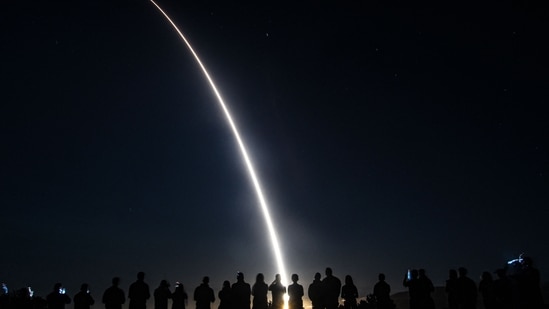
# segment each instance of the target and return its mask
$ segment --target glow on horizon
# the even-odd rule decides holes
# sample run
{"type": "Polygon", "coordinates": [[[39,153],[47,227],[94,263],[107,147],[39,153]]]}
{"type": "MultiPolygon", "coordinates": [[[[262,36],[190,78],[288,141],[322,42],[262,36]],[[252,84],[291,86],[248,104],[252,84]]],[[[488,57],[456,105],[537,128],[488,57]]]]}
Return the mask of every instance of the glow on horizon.
{"type": "Polygon", "coordinates": [[[165,17],[177,32],[193,55],[203,72],[218,100],[218,102],[224,112],[236,140],[238,144],[257,195],[261,209],[267,225],[279,272],[281,276],[281,282],[287,286],[289,282],[278,239],[270,214],[267,203],[262,191],[261,186],[250,159],[245,146],[242,140],[235,124],[228,109],[208,72],[189,42],[182,33],[177,26],[171,19],[154,0],[150,0],[165,17]]]}

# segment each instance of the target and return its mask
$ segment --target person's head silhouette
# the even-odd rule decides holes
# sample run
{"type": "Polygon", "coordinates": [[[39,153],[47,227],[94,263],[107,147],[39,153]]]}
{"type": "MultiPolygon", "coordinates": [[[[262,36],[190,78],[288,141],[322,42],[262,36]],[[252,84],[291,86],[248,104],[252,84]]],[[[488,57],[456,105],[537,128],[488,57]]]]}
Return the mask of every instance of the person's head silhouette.
{"type": "Polygon", "coordinates": [[[144,280],[145,276],[145,273],[143,272],[139,272],[137,275],[137,279],[141,281],[144,280]]]}
{"type": "Polygon", "coordinates": [[[237,272],[237,281],[243,281],[244,279],[244,274],[241,272],[237,272]]]}
{"type": "Polygon", "coordinates": [[[321,275],[318,271],[317,273],[315,273],[314,279],[316,280],[320,280],[321,279],[321,275]]]}

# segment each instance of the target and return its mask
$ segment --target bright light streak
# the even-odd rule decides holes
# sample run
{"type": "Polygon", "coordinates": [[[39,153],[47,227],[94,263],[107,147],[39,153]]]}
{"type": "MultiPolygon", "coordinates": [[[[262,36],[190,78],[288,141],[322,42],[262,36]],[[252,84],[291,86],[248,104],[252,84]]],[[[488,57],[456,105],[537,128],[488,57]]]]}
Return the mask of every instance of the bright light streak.
{"type": "Polygon", "coordinates": [[[248,155],[247,151],[228,109],[208,72],[189,42],[171,19],[154,0],[150,0],[158,9],[175,29],[190,51],[199,65],[203,72],[217,98],[235,137],[248,170],[248,172],[254,186],[259,203],[267,225],[279,272],[281,276],[281,282],[287,286],[287,276],[277,235],[270,214],[268,206],[263,194],[262,190],[251,161],[248,155]]]}

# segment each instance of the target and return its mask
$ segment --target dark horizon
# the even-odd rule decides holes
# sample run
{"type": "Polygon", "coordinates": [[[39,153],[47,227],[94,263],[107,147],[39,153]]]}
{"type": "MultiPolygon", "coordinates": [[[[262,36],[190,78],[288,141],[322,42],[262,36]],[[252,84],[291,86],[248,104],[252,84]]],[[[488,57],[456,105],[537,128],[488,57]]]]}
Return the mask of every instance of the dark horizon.
{"type": "MultiPolygon", "coordinates": [[[[51,292],[51,288],[58,283],[62,283],[66,290],[68,295],[72,296],[78,292],[81,285],[84,283],[90,284],[90,290],[96,299],[102,294],[105,289],[111,286],[110,281],[102,284],[85,280],[81,280],[71,277],[68,285],[65,281],[53,280],[50,287],[34,285],[32,280],[28,281],[24,281],[26,284],[15,286],[6,281],[0,281],[8,286],[10,294],[14,293],[18,290],[28,287],[33,289],[35,297],[44,297],[51,292]]],[[[236,282],[236,273],[234,278],[222,278],[214,274],[204,272],[202,276],[193,282],[187,282],[180,278],[178,279],[174,274],[159,276],[159,274],[146,274],[145,282],[149,284],[152,292],[159,285],[162,280],[167,280],[170,285],[172,290],[174,282],[181,282],[189,295],[195,287],[199,285],[201,279],[205,276],[212,278],[220,278],[216,281],[210,281],[210,285],[216,293],[221,289],[223,281],[227,280],[232,283],[236,282]],[[155,278],[155,281],[151,281],[150,278],[155,278]]],[[[387,281],[391,287],[391,294],[394,295],[404,293],[408,293],[407,288],[402,285],[402,276],[398,278],[393,278],[387,277],[387,281]]],[[[356,283],[359,291],[359,299],[365,299],[367,295],[372,293],[374,283],[378,281],[373,279],[366,286],[370,288],[364,288],[363,280],[361,285],[356,283]]],[[[134,273],[132,277],[128,278],[121,277],[117,273],[111,277],[120,277],[121,283],[120,287],[127,292],[128,288],[136,279],[134,273]]],[[[310,277],[304,277],[300,272],[291,272],[299,274],[299,282],[305,289],[311,284],[314,273],[310,277]]],[[[540,286],[544,294],[545,300],[549,295],[549,281],[542,276],[540,286]]],[[[244,273],[245,281],[252,285],[255,281],[255,277],[258,273],[248,274],[244,273]]],[[[445,282],[440,282],[434,281],[435,288],[444,288],[445,282]]],[[[265,276],[265,282],[275,277],[275,272],[272,275],[262,272],[265,276]]],[[[481,279],[471,276],[474,281],[478,284],[481,279]]],[[[306,292],[303,301],[310,302],[306,292]]],[[[334,274],[342,280],[345,275],[334,274]]],[[[319,270],[323,279],[325,277],[323,270],[319,270]]],[[[354,278],[360,278],[360,276],[349,274],[354,278]]],[[[498,268],[503,268],[508,263],[504,263],[498,268]]],[[[43,278],[36,282],[45,282],[43,278]]],[[[428,268],[427,273],[430,278],[429,269],[428,268]]],[[[152,298],[148,301],[152,304],[152,298]]],[[[190,304],[193,299],[189,299],[190,304]]],[[[13,282],[22,282],[17,280],[13,282]]],[[[218,304],[217,298],[215,304],[218,304]]],[[[495,278],[495,271],[493,275],[495,278]]]]}
{"type": "MultiPolygon", "coordinates": [[[[397,309],[408,308],[409,296],[409,292],[406,290],[395,289],[391,285],[391,298],[397,309]]],[[[446,308],[448,295],[444,285],[435,285],[435,290],[431,294],[437,308],[446,308]]],[[[97,287],[91,289],[90,294],[95,300],[94,308],[105,306],[101,302],[101,297],[103,293],[110,285],[106,285],[98,289],[97,287]]],[[[190,308],[194,307],[194,301],[192,298],[192,292],[199,284],[191,285],[182,281],[185,287],[185,290],[189,297],[186,308],[190,308]]],[[[311,282],[304,282],[300,279],[299,283],[304,287],[305,293],[303,297],[303,304],[304,308],[311,308],[311,301],[307,295],[307,290],[311,282]]],[[[66,308],[74,307],[73,302],[74,296],[77,292],[81,284],[78,284],[78,288],[74,287],[74,289],[63,284],[67,294],[71,299],[71,303],[66,305],[66,308]]],[[[540,286],[545,305],[549,299],[549,281],[544,281],[540,286]]],[[[217,289],[216,286],[217,282],[209,285],[213,288],[216,298],[212,304],[212,308],[217,308],[219,304],[219,299],[217,295],[221,288],[217,289]]],[[[364,301],[372,291],[367,292],[363,294],[359,292],[359,296],[357,301],[364,301]]],[[[149,286],[152,292],[159,286],[148,280],[144,280],[149,286]]],[[[33,290],[34,294],[34,298],[41,298],[45,299],[45,296],[51,292],[51,290],[44,294],[40,294],[33,290]]],[[[483,298],[479,293],[478,298],[478,304],[477,308],[481,309],[484,308],[483,302],[483,298]]],[[[147,308],[154,308],[154,296],[147,300],[147,308]]],[[[11,297],[15,297],[18,289],[11,287],[9,293],[11,297]]],[[[121,285],[122,290],[128,293],[128,288],[121,285]]],[[[128,301],[126,301],[122,308],[128,308],[128,301]]],[[[254,280],[247,280],[250,285],[254,285],[254,280]]],[[[173,293],[174,285],[170,284],[169,288],[173,293]]],[[[340,297],[340,305],[344,302],[340,297]]],[[[474,280],[478,286],[479,280],[474,280]]],[[[269,292],[269,301],[271,298],[271,293],[269,292]]],[[[237,280],[231,280],[232,284],[237,280]]],[[[169,305],[173,301],[170,298],[169,305]]],[[[128,286],[135,281],[129,282],[128,286]]],[[[7,307],[4,309],[10,309],[7,307]]]]}

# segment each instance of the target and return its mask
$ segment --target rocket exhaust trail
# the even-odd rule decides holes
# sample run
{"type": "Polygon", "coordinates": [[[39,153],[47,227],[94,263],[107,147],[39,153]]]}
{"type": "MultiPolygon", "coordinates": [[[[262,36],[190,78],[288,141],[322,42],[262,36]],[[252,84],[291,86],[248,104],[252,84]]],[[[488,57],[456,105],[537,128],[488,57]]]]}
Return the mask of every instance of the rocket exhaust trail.
{"type": "Polygon", "coordinates": [[[281,280],[286,287],[289,282],[283,260],[282,255],[274,225],[270,215],[269,209],[251,161],[249,157],[245,146],[240,136],[236,126],[227,107],[208,72],[189,42],[171,19],[154,0],[150,0],[153,5],[163,14],[185,43],[203,72],[218,100],[218,102],[223,111],[230,126],[237,142],[255,190],[264,218],[266,222],[277,264],[278,270],[281,276],[281,280]]]}

